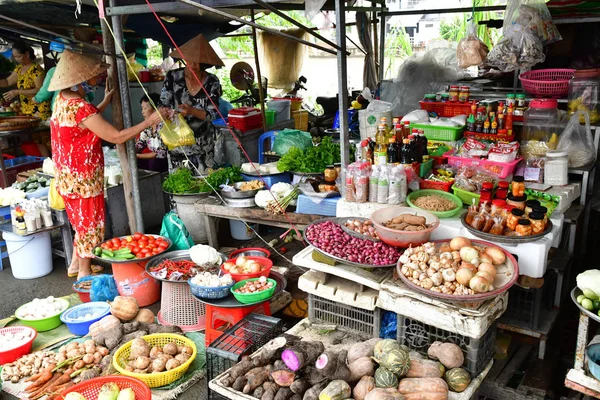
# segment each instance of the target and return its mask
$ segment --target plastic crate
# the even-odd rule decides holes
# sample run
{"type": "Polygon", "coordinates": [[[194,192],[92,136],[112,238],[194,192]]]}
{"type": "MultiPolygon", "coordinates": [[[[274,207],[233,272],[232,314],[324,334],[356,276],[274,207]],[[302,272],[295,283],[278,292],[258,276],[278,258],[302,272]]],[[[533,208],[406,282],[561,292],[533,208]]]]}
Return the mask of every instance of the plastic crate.
{"type": "Polygon", "coordinates": [[[309,120],[308,115],[308,111],[304,110],[298,110],[296,111],[292,111],[291,116],[294,120],[295,125],[295,129],[303,131],[308,131],[308,122],[309,120]]]}
{"type": "Polygon", "coordinates": [[[439,190],[447,192],[451,192],[452,190],[452,185],[454,184],[454,180],[447,182],[440,182],[432,180],[424,179],[420,181],[419,186],[421,190],[426,189],[430,189],[439,190]]]}
{"type": "Polygon", "coordinates": [[[374,311],[366,310],[329,300],[309,293],[308,296],[308,310],[309,320],[314,323],[334,324],[342,328],[370,338],[379,337],[381,322],[381,309],[377,308],[374,311]]]}
{"type": "Polygon", "coordinates": [[[303,194],[299,194],[297,204],[296,213],[301,214],[312,214],[326,216],[330,216],[335,217],[336,213],[337,203],[341,198],[340,196],[336,197],[325,198],[318,204],[314,202],[307,196],[303,194]]]}
{"type": "Polygon", "coordinates": [[[461,138],[465,127],[456,127],[438,126],[427,124],[411,124],[410,127],[411,131],[414,128],[418,129],[422,129],[425,136],[428,140],[449,141],[455,141],[461,138]]]}
{"type": "Polygon", "coordinates": [[[481,338],[475,339],[435,327],[399,314],[397,316],[397,340],[411,349],[426,355],[429,346],[437,341],[454,343],[460,347],[464,354],[465,361],[462,367],[470,372],[471,376],[478,376],[486,367],[495,355],[495,324],[491,325],[487,332],[481,338]]]}
{"type": "Polygon", "coordinates": [[[425,110],[428,112],[435,112],[438,116],[445,117],[453,117],[459,115],[470,115],[472,102],[463,103],[457,102],[427,102],[421,101],[420,103],[421,109],[425,110]]]}
{"type": "Polygon", "coordinates": [[[500,319],[501,322],[508,325],[516,325],[520,327],[525,327],[533,331],[538,330],[541,314],[545,311],[551,311],[554,306],[557,282],[557,272],[549,269],[544,276],[544,285],[540,288],[526,288],[515,284],[509,290],[509,297],[507,309],[500,319]]]}
{"type": "MultiPolygon", "coordinates": [[[[267,188],[271,188],[275,183],[283,182],[287,183],[291,183],[291,178],[289,172],[284,172],[279,174],[267,175],[262,175],[262,178],[266,184],[267,188]]],[[[250,175],[242,173],[241,174],[243,181],[247,181],[260,180],[261,177],[254,175],[250,175]]]]}
{"type": "Polygon", "coordinates": [[[505,179],[514,173],[518,165],[522,159],[521,157],[517,157],[514,161],[508,163],[491,161],[487,160],[462,157],[454,155],[453,149],[444,155],[448,160],[448,164],[456,167],[467,166],[477,166],[481,167],[490,173],[496,176],[500,179],[505,179]]]}
{"type": "Polygon", "coordinates": [[[209,345],[206,351],[207,377],[207,383],[240,361],[243,356],[249,355],[280,334],[282,330],[283,324],[282,320],[272,317],[255,314],[250,314],[239,322],[227,330],[209,345]]]}
{"type": "Polygon", "coordinates": [[[454,194],[462,200],[463,204],[469,206],[473,204],[477,205],[478,204],[479,204],[480,195],[475,193],[469,192],[465,190],[459,188],[453,185],[452,188],[454,194]]]}

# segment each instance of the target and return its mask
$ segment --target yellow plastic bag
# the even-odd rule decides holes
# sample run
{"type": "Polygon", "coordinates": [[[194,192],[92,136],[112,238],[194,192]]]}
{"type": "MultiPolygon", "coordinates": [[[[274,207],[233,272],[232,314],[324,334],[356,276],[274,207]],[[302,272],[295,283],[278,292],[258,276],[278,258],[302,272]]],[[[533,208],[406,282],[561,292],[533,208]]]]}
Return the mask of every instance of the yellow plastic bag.
{"type": "Polygon", "coordinates": [[[128,80],[131,81],[137,81],[136,76],[139,76],[140,72],[144,69],[144,66],[137,61],[134,54],[128,58],[129,63],[132,67],[127,69],[128,75],[128,80]]]}
{"type": "Polygon", "coordinates": [[[64,210],[65,208],[64,200],[60,194],[57,189],[57,184],[55,179],[51,179],[50,183],[49,196],[49,204],[52,209],[59,210],[64,210]]]}
{"type": "Polygon", "coordinates": [[[178,113],[172,122],[167,119],[160,131],[160,133],[163,143],[171,150],[183,146],[190,146],[195,144],[194,134],[182,115],[178,113]]]}

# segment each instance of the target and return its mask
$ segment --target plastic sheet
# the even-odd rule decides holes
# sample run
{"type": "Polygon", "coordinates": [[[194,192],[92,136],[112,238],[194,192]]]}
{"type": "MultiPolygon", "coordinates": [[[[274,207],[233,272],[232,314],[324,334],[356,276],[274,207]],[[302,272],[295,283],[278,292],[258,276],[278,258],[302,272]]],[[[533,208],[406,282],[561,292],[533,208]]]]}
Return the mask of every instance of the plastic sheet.
{"type": "Polygon", "coordinates": [[[112,275],[102,274],[93,277],[92,282],[90,293],[90,297],[91,301],[99,301],[103,302],[108,301],[113,301],[115,297],[119,295],[117,288],[116,283],[112,275]]]}
{"type": "Polygon", "coordinates": [[[379,335],[380,338],[389,339],[397,339],[397,315],[395,312],[385,311],[383,313],[379,335]]]}
{"type": "Polygon", "coordinates": [[[310,134],[299,130],[289,129],[284,129],[276,135],[272,149],[276,154],[282,155],[286,154],[288,150],[292,147],[296,147],[302,150],[312,147],[312,138],[310,134]]]}

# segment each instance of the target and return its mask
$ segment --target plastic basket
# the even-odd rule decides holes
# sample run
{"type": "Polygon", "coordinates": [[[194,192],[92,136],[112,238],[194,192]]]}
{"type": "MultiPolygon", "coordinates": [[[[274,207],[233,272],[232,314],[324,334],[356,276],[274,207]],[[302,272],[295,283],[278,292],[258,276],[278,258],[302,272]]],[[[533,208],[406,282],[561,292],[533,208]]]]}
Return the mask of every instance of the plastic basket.
{"type": "Polygon", "coordinates": [[[574,69],[542,69],[540,70],[529,71],[520,75],[519,78],[525,91],[535,96],[542,97],[562,97],[568,95],[568,82],[573,78],[575,71],[574,69]]]}
{"type": "Polygon", "coordinates": [[[88,400],[93,400],[97,399],[103,385],[107,383],[115,383],[121,390],[127,388],[133,389],[136,400],[152,400],[152,394],[150,388],[141,380],[130,377],[114,375],[104,377],[99,377],[88,380],[75,385],[61,392],[60,396],[58,398],[62,399],[69,393],[76,392],[80,394],[88,400]]]}
{"type": "Polygon", "coordinates": [[[448,164],[456,167],[467,166],[478,166],[501,179],[505,179],[514,173],[518,165],[522,159],[521,157],[517,157],[514,161],[506,163],[504,162],[498,162],[481,159],[477,159],[457,156],[453,155],[453,149],[444,155],[448,160],[448,164]]]}
{"type": "Polygon", "coordinates": [[[459,115],[468,115],[471,111],[471,102],[464,103],[456,102],[427,102],[421,101],[420,103],[421,109],[425,110],[430,113],[433,112],[442,117],[453,117],[459,115]]]}
{"type": "Polygon", "coordinates": [[[455,209],[448,211],[437,211],[423,210],[435,215],[439,218],[450,218],[462,211],[463,204],[461,199],[454,195],[446,192],[434,190],[418,190],[420,191],[415,191],[409,194],[406,200],[409,206],[416,209],[422,210],[413,203],[416,199],[422,196],[435,195],[446,199],[452,201],[456,205],[455,209]]]}
{"type": "Polygon", "coordinates": [[[160,324],[165,325],[179,326],[184,331],[196,331],[205,329],[206,319],[206,312],[204,303],[200,302],[193,296],[190,285],[183,283],[175,283],[163,282],[161,296],[161,308],[157,316],[160,324]]]}
{"type": "Polygon", "coordinates": [[[411,318],[398,314],[397,317],[397,340],[411,349],[426,355],[430,345],[437,341],[454,343],[460,347],[464,354],[464,362],[463,367],[473,376],[478,376],[486,367],[495,355],[495,333],[496,329],[495,324],[491,325],[486,333],[481,338],[477,339],[444,330],[431,325],[426,324],[411,318]]]}
{"type": "Polygon", "coordinates": [[[365,337],[379,337],[381,322],[381,310],[377,308],[372,311],[363,309],[330,300],[308,293],[308,310],[309,320],[312,322],[331,324],[341,327],[365,337]]]}
{"type": "Polygon", "coordinates": [[[72,334],[80,336],[88,335],[91,324],[101,319],[110,314],[110,304],[103,302],[91,302],[75,306],[64,312],[60,317],[61,321],[65,323],[72,334]],[[79,317],[84,317],[89,314],[93,315],[86,319],[80,320],[79,317]]]}
{"type": "Polygon", "coordinates": [[[61,298],[54,301],[61,301],[64,305],[64,310],[52,316],[46,318],[35,320],[26,319],[22,319],[17,316],[21,314],[20,310],[24,305],[18,308],[15,312],[15,314],[19,320],[22,325],[31,327],[37,330],[37,332],[41,332],[48,331],[54,329],[62,324],[60,316],[64,311],[68,309],[69,305],[69,301],[61,298]]]}
{"type": "Polygon", "coordinates": [[[174,342],[178,345],[190,346],[193,350],[192,356],[183,364],[173,370],[158,373],[146,374],[139,374],[127,371],[125,367],[130,354],[131,346],[133,340],[121,346],[113,356],[113,365],[120,374],[136,378],[147,384],[151,388],[159,387],[167,385],[175,381],[183,376],[197,355],[197,349],[195,343],[191,340],[183,336],[175,334],[154,334],[141,337],[152,347],[157,346],[162,347],[169,343],[174,342]]]}
{"type": "MultiPolygon", "coordinates": [[[[273,261],[268,258],[264,257],[247,256],[246,259],[255,261],[264,268],[262,271],[254,273],[240,274],[234,274],[230,272],[225,270],[223,265],[221,265],[221,272],[224,274],[230,274],[236,283],[245,280],[249,279],[258,278],[262,276],[267,277],[270,275],[271,268],[273,267],[273,261]]],[[[230,258],[226,261],[232,263],[237,263],[237,257],[235,258],[230,258]]]]}
{"type": "Polygon", "coordinates": [[[189,279],[188,282],[189,286],[193,295],[200,298],[213,299],[218,299],[223,298],[228,296],[230,292],[230,289],[234,286],[235,282],[229,285],[220,287],[207,287],[194,284],[189,279]]]}
{"type": "Polygon", "coordinates": [[[298,196],[298,200],[296,210],[296,214],[312,214],[324,216],[328,216],[335,217],[336,213],[337,204],[341,197],[329,197],[324,199],[318,204],[313,201],[310,197],[305,195],[301,193],[298,196]]]}
{"type": "Polygon", "coordinates": [[[230,290],[231,292],[238,301],[244,304],[248,304],[255,303],[261,301],[265,301],[272,297],[275,291],[277,284],[275,280],[269,278],[266,280],[274,285],[269,289],[258,292],[245,294],[246,293],[237,293],[234,291],[243,286],[248,282],[259,280],[261,278],[254,278],[238,282],[230,290]]]}
{"type": "Polygon", "coordinates": [[[0,352],[0,365],[11,363],[13,362],[22,356],[27,354],[31,351],[32,345],[34,341],[37,336],[37,331],[31,327],[21,326],[16,326],[12,327],[0,328],[0,335],[3,335],[7,333],[11,333],[14,334],[27,331],[31,332],[31,339],[27,342],[15,348],[8,350],[0,352]]]}
{"type": "Polygon", "coordinates": [[[443,191],[447,192],[451,192],[452,190],[452,185],[454,184],[454,180],[452,180],[448,182],[441,182],[432,180],[424,179],[420,181],[419,185],[421,190],[430,189],[443,191]]]}
{"type": "Polygon", "coordinates": [[[475,193],[469,192],[465,190],[459,188],[453,185],[452,188],[454,195],[455,195],[462,200],[463,204],[469,206],[473,204],[478,205],[479,203],[480,195],[475,193]]]}
{"type": "Polygon", "coordinates": [[[420,162],[418,174],[422,178],[428,175],[431,171],[433,167],[434,161],[435,160],[431,159],[425,162],[421,163],[420,162]]]}
{"type": "Polygon", "coordinates": [[[292,118],[294,121],[295,129],[303,131],[308,131],[308,111],[304,110],[300,110],[294,111],[292,109],[292,118]]]}
{"type": "Polygon", "coordinates": [[[87,281],[92,281],[94,277],[92,276],[87,276],[76,281],[73,285],[73,289],[78,295],[80,299],[83,303],[87,303],[91,302],[91,291],[89,290],[84,290],[76,288],[75,286],[80,283],[87,281]]]}
{"type": "Polygon", "coordinates": [[[451,141],[455,141],[461,138],[465,127],[456,127],[438,126],[427,124],[411,124],[410,127],[411,131],[414,128],[423,130],[424,134],[428,140],[451,141]]]}

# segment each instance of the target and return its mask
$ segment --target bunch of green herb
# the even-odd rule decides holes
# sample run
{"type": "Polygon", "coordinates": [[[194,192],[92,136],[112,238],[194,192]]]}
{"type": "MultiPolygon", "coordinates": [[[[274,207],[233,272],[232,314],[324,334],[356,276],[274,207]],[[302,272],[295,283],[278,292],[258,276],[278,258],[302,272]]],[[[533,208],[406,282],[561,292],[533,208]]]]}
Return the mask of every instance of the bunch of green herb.
{"type": "Polygon", "coordinates": [[[278,162],[277,166],[280,171],[288,171],[310,173],[320,173],[324,171],[327,166],[340,162],[340,148],[339,144],[334,143],[330,137],[324,137],[319,145],[311,147],[303,151],[295,147],[290,148],[286,154],[282,156],[278,162]]]}
{"type": "Polygon", "coordinates": [[[224,168],[211,172],[204,180],[200,185],[199,192],[209,192],[214,189],[219,190],[220,185],[227,184],[232,184],[236,182],[242,181],[241,171],[238,166],[233,166],[224,168]]]}
{"type": "Polygon", "coordinates": [[[200,190],[201,184],[204,184],[203,179],[194,176],[190,170],[185,168],[180,168],[169,175],[163,184],[163,190],[169,193],[178,194],[198,193],[200,190]]]}

